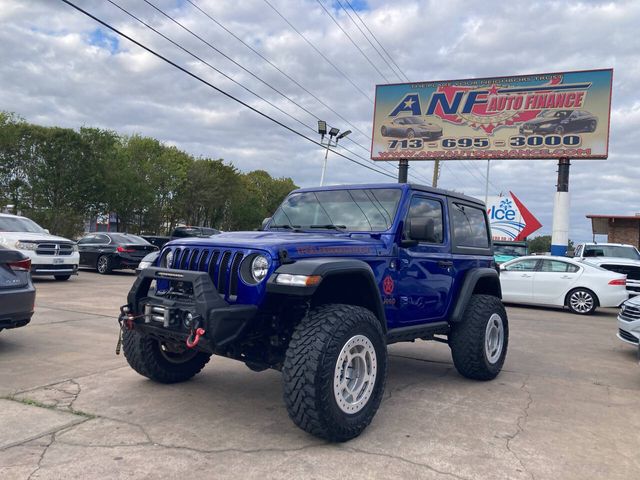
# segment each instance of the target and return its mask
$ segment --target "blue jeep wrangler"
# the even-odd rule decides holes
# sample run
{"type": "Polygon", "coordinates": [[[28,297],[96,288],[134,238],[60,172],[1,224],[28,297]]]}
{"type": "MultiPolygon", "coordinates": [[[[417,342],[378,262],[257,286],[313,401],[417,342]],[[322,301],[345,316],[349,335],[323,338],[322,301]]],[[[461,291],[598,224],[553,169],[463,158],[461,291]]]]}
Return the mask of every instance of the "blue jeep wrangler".
{"type": "Polygon", "coordinates": [[[296,190],[285,199],[272,218],[266,219],[261,231],[224,233],[213,237],[172,240],[163,248],[155,266],[143,270],[131,289],[120,317],[123,351],[130,366],[142,375],[162,383],[184,382],[199,372],[214,354],[238,360],[257,372],[270,368],[283,371],[284,398],[290,418],[303,430],[331,441],[344,441],[358,436],[371,421],[383,397],[387,368],[387,345],[397,341],[434,340],[449,344],[455,367],[464,377],[486,381],[498,376],[505,359],[508,340],[508,319],[501,301],[501,288],[493,257],[484,203],[460,194],[409,184],[339,186],[296,190]]]}

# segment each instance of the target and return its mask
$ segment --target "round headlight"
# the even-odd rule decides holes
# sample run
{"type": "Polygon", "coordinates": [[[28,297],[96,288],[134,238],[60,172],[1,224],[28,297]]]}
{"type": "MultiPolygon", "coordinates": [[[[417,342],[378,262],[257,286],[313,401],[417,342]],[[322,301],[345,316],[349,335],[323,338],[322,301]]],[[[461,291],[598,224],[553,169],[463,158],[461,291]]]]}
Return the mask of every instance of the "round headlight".
{"type": "Polygon", "coordinates": [[[161,266],[165,268],[171,268],[172,263],[173,263],[174,254],[172,250],[168,250],[170,251],[164,256],[164,259],[161,266]]]}
{"type": "Polygon", "coordinates": [[[251,274],[253,278],[256,282],[261,282],[267,275],[269,267],[269,262],[266,257],[261,255],[257,255],[251,263],[251,274]]]}

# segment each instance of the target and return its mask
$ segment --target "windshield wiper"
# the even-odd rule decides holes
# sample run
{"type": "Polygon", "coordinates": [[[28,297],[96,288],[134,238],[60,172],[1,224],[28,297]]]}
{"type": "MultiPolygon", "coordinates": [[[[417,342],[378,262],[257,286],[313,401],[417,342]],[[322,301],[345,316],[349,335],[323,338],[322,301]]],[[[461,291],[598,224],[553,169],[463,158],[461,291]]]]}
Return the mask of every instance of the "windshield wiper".
{"type": "Polygon", "coordinates": [[[270,230],[279,228],[291,230],[295,232],[301,232],[300,227],[299,225],[282,224],[280,225],[270,225],[269,228],[270,230]]]}
{"type": "Polygon", "coordinates": [[[323,225],[310,225],[309,228],[314,229],[331,229],[341,231],[347,228],[345,225],[325,224],[321,224],[323,225]]]}

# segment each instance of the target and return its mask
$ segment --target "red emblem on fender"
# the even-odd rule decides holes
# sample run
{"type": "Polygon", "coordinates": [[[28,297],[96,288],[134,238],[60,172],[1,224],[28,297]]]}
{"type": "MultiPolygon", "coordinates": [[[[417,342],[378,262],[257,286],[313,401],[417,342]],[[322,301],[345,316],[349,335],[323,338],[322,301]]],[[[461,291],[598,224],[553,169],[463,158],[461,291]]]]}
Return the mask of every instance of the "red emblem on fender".
{"type": "Polygon", "coordinates": [[[386,295],[390,295],[393,293],[394,287],[394,282],[392,278],[388,275],[384,278],[383,283],[383,290],[386,295]]]}

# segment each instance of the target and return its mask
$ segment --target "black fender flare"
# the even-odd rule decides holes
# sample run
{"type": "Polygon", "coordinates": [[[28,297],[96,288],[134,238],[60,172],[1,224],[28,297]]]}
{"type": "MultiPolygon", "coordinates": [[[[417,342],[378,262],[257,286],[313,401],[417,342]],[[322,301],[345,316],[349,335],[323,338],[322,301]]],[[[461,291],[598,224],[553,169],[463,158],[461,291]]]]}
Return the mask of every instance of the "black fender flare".
{"type": "Polygon", "coordinates": [[[468,271],[465,277],[457,298],[457,302],[450,318],[450,322],[455,323],[461,321],[467,305],[472,295],[476,289],[476,285],[483,279],[489,280],[488,284],[492,286],[493,291],[487,292],[481,292],[495,295],[502,299],[502,296],[499,275],[496,269],[490,268],[476,268],[468,271]]]}
{"type": "Polygon", "coordinates": [[[267,281],[266,289],[268,294],[280,294],[307,297],[312,297],[325,281],[333,277],[350,274],[355,274],[362,277],[367,290],[371,293],[372,308],[373,312],[380,321],[385,332],[387,328],[385,314],[380,292],[373,271],[367,263],[361,260],[345,258],[325,257],[296,260],[291,263],[284,264],[277,268],[267,281]],[[276,277],[280,274],[315,276],[321,276],[321,282],[311,286],[289,286],[276,283],[276,277]]]}

